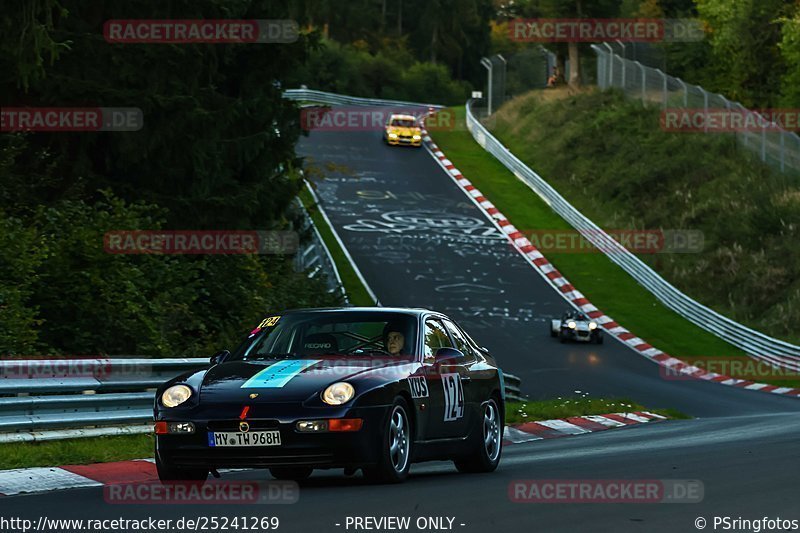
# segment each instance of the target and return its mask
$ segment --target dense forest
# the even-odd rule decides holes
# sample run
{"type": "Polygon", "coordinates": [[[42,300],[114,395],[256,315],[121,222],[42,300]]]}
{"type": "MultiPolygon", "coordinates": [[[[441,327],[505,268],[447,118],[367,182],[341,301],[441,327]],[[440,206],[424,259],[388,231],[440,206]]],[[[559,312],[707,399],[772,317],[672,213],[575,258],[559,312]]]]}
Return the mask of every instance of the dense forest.
{"type": "MultiPolygon", "coordinates": [[[[0,142],[0,353],[11,355],[52,354],[202,354],[230,345],[269,308],[337,303],[320,284],[293,270],[292,257],[261,255],[229,256],[112,255],[103,250],[103,234],[118,229],[182,229],[278,230],[292,227],[288,208],[301,186],[301,163],[293,148],[301,133],[296,105],[280,97],[283,88],[300,86],[351,94],[458,104],[486,81],[480,58],[494,53],[515,54],[531,46],[508,39],[507,22],[518,17],[699,17],[707,31],[705,41],[664,45],[666,71],[753,107],[800,107],[800,2],[786,0],[516,0],[507,2],[484,0],[201,0],[149,1],[9,0],[0,14],[0,101],[3,107],[135,107],[142,110],[145,125],[137,132],[45,133],[1,133],[0,142]],[[112,19],[292,19],[301,27],[299,39],[291,44],[113,44],[103,39],[103,22],[112,19]]],[[[586,45],[550,44],[560,59],[591,56],[586,45]]]]}

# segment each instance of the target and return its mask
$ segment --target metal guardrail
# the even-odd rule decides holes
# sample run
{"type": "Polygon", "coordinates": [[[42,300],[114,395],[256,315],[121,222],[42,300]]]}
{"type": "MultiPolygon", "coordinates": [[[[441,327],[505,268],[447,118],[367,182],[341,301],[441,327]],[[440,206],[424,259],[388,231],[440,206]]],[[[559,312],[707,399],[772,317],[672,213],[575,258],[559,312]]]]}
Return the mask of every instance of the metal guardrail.
{"type": "MultiPolygon", "coordinates": [[[[0,394],[6,395],[0,398],[0,442],[46,440],[150,431],[153,419],[154,389],[162,383],[183,372],[208,367],[208,358],[165,359],[127,358],[108,359],[64,360],[22,360],[0,361],[0,394]],[[23,373],[34,377],[27,378],[19,377],[23,373]]],[[[505,373],[504,378],[507,399],[520,399],[520,378],[505,373]]]]}
{"type": "Polygon", "coordinates": [[[298,101],[304,101],[335,105],[371,106],[392,107],[422,107],[443,108],[444,106],[437,104],[432,104],[394,100],[364,98],[362,97],[355,97],[320,91],[305,88],[284,90],[283,98],[298,101]]]}
{"type": "Polygon", "coordinates": [[[696,325],[740,348],[751,356],[775,366],[800,371],[800,347],[772,337],[747,327],[712,310],[679,291],[570,204],[548,183],[513,154],[489,132],[474,114],[471,100],[467,105],[467,126],[474,139],[544,200],[554,211],[565,219],[588,240],[669,308],[696,325]]]}
{"type": "Polygon", "coordinates": [[[310,236],[308,242],[302,243],[295,257],[295,269],[299,271],[307,271],[309,278],[315,278],[321,271],[325,276],[327,286],[329,293],[339,293],[346,305],[350,305],[346,291],[336,264],[311,217],[298,197],[295,204],[302,215],[304,227],[299,228],[304,231],[309,230],[310,236]]]}

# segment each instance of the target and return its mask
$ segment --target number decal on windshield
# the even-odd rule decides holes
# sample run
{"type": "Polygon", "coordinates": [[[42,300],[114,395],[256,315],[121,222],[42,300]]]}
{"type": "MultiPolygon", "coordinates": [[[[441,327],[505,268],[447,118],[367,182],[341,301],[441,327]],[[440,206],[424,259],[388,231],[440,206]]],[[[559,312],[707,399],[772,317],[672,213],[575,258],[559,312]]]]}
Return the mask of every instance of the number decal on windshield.
{"type": "Polygon", "coordinates": [[[279,321],[281,317],[279,316],[272,316],[274,317],[269,317],[264,319],[259,325],[256,329],[262,329],[265,327],[271,327],[275,325],[279,321]]]}

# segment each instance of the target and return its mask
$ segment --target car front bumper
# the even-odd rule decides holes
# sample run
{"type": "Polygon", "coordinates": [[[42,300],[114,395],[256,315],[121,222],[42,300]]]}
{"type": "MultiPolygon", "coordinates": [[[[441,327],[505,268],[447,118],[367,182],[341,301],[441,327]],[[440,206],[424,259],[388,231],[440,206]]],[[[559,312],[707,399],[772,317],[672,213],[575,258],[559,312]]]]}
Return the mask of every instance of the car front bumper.
{"type": "Polygon", "coordinates": [[[578,342],[591,342],[595,340],[596,336],[600,334],[596,329],[595,331],[589,330],[585,331],[567,328],[562,330],[562,334],[566,336],[569,339],[578,342]]]}
{"type": "Polygon", "coordinates": [[[397,138],[391,138],[387,137],[386,140],[389,145],[398,145],[420,147],[422,144],[422,139],[416,140],[412,138],[405,138],[401,137],[397,138]]]}
{"type": "Polygon", "coordinates": [[[311,409],[299,416],[295,414],[278,415],[268,418],[247,418],[251,433],[259,431],[276,430],[280,432],[281,444],[277,446],[213,447],[209,445],[209,431],[239,432],[239,420],[235,417],[207,417],[189,418],[171,413],[169,417],[162,417],[157,420],[193,422],[195,433],[156,435],[156,453],[163,464],[180,468],[259,468],[283,466],[308,466],[316,468],[356,467],[378,463],[383,424],[389,406],[346,409],[311,409]],[[360,430],[351,432],[319,432],[311,433],[299,432],[296,428],[296,423],[301,420],[320,420],[333,418],[360,418],[364,421],[360,430]]]}

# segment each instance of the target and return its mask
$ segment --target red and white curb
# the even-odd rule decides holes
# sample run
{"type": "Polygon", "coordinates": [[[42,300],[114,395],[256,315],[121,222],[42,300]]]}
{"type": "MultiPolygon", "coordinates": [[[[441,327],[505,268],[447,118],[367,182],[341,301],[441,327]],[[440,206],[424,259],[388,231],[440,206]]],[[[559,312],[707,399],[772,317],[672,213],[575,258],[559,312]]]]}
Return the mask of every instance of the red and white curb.
{"type": "Polygon", "coordinates": [[[622,427],[664,420],[668,417],[644,411],[638,411],[630,413],[614,413],[602,415],[591,415],[541,421],[534,421],[505,427],[504,436],[504,444],[507,445],[595,432],[622,427]]]}
{"type": "Polygon", "coordinates": [[[560,273],[526,237],[460,172],[433,141],[427,131],[422,128],[423,140],[437,161],[458,186],[507,237],[517,251],[525,257],[529,264],[535,268],[559,294],[576,307],[582,310],[605,329],[610,335],[641,355],[667,369],[676,376],[684,374],[688,377],[709,381],[735,387],[800,398],[800,388],[781,387],[732,377],[704,370],[680,360],[652,346],[623,327],[597,308],[560,273]]]}
{"type": "MultiPolygon", "coordinates": [[[[126,483],[149,483],[159,481],[153,459],[139,459],[126,461],[82,465],[70,465],[58,467],[43,467],[16,469],[0,471],[0,497],[79,488],[96,487],[126,483]]],[[[663,420],[667,418],[647,411],[628,413],[618,413],[529,422],[505,427],[503,441],[505,446],[539,440],[576,435],[632,425],[663,420]]],[[[222,474],[234,470],[221,470],[222,474]]]]}
{"type": "Polygon", "coordinates": [[[127,461],[81,465],[71,465],[59,467],[47,467],[29,468],[0,471],[0,496],[8,496],[26,493],[34,493],[77,488],[93,487],[123,483],[136,483],[151,482],[158,479],[155,467],[152,460],[144,459],[127,461]]]}

